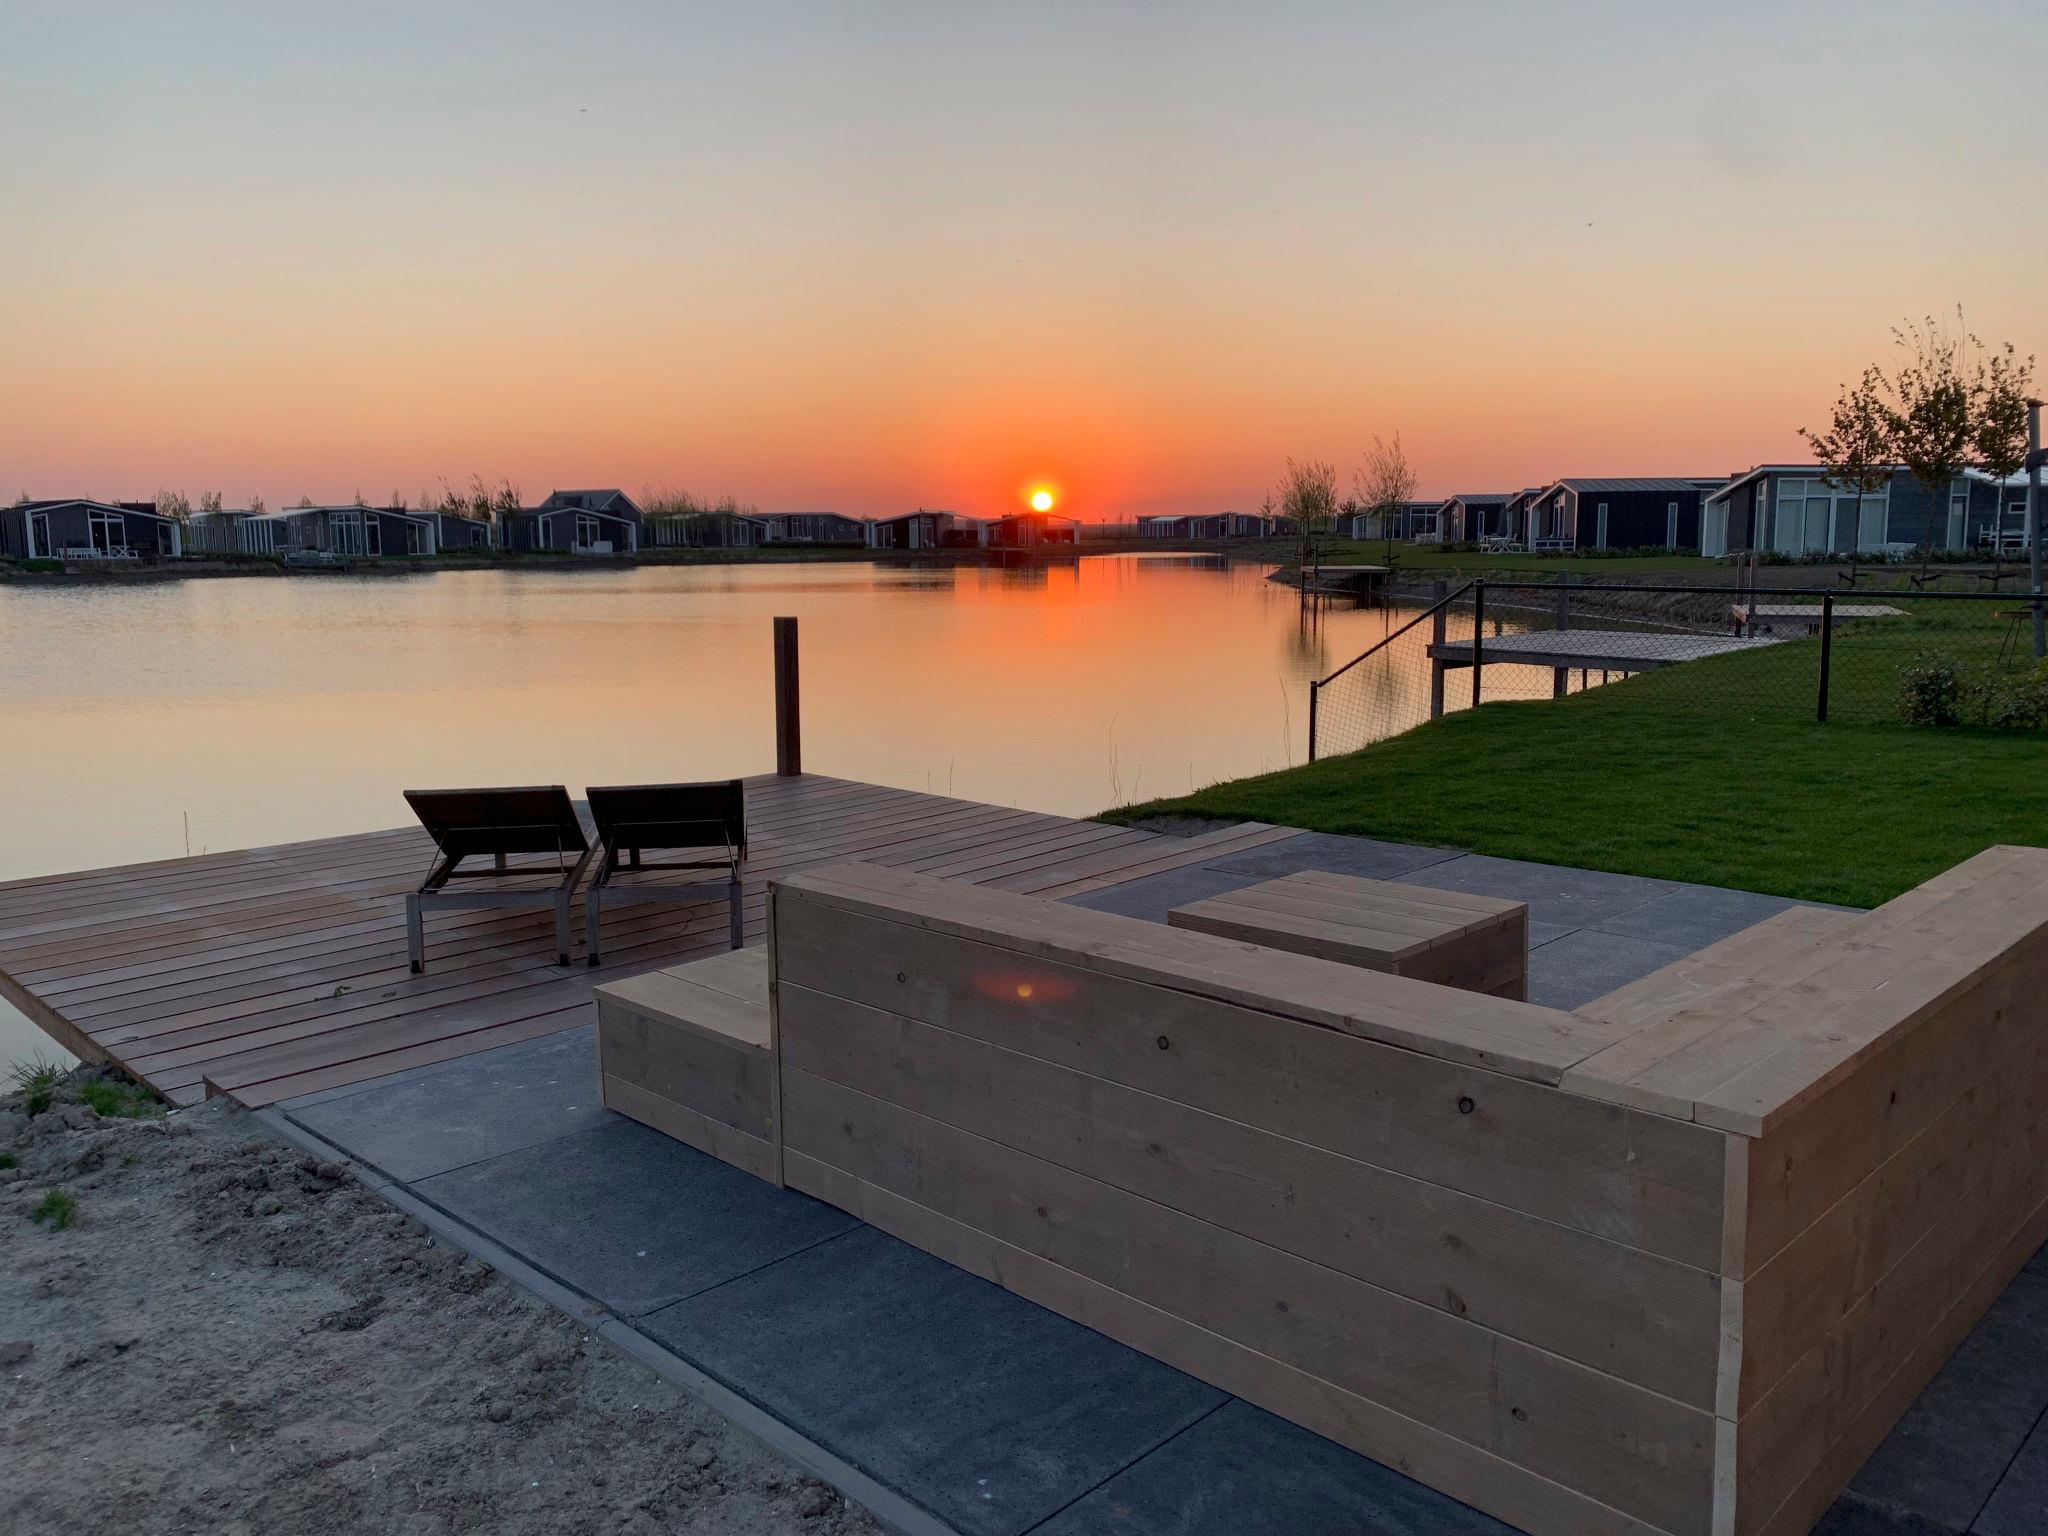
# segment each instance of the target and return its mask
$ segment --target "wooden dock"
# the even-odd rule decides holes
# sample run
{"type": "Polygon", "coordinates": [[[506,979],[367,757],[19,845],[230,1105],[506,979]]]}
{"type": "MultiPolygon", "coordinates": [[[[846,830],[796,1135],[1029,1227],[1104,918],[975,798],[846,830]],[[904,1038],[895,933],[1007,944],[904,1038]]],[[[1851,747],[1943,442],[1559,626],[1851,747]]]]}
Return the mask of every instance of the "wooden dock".
{"type": "MultiPolygon", "coordinates": [[[[1731,652],[1779,644],[1774,638],[1565,628],[1485,637],[1482,649],[1482,663],[1540,666],[1554,669],[1634,673],[1731,652]]],[[[1471,640],[1432,643],[1427,651],[1431,660],[1449,668],[1471,667],[1473,648],[1471,640]]]]}
{"type": "MultiPolygon", "coordinates": [[[[723,950],[728,926],[722,882],[706,884],[707,901],[634,905],[607,916],[604,965],[553,965],[549,914],[508,909],[430,915],[428,967],[420,976],[408,972],[402,899],[427,873],[432,845],[419,828],[400,829],[0,884],[0,994],[82,1058],[114,1062],[177,1104],[222,1092],[252,1107],[587,1024],[595,985],[723,950]]],[[[766,880],[807,867],[856,859],[1044,897],[1063,897],[1230,854],[1295,834],[1293,830],[1245,822],[1189,839],[814,775],[749,779],[750,858],[743,919],[750,944],[764,936],[766,880]]]]}

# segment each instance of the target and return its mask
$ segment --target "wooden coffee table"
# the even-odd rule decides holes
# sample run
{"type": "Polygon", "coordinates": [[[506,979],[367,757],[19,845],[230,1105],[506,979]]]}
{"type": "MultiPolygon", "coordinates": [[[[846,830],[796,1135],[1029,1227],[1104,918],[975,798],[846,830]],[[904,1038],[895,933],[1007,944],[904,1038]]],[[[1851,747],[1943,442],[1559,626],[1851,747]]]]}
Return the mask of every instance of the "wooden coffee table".
{"type": "Polygon", "coordinates": [[[1525,903],[1317,871],[1304,871],[1176,908],[1168,914],[1171,925],[1516,1000],[1526,998],[1527,908],[1525,903]]]}

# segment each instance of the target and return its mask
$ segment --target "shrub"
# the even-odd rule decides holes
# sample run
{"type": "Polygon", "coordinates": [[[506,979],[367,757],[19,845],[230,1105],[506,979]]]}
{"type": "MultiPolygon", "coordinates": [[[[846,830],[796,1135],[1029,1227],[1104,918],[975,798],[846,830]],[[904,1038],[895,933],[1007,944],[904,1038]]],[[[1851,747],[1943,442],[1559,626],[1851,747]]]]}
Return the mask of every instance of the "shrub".
{"type": "Polygon", "coordinates": [[[1964,669],[1954,657],[1945,654],[1922,652],[1900,674],[1899,713],[1908,724],[1935,726],[1952,726],[1961,723],[1965,691],[1964,669]]]}
{"type": "Polygon", "coordinates": [[[77,1201],[73,1194],[66,1190],[54,1189],[46,1192],[30,1210],[30,1219],[39,1224],[46,1224],[54,1231],[60,1231],[70,1226],[77,1216],[77,1201]]]}
{"type": "Polygon", "coordinates": [[[14,1064],[10,1069],[10,1076],[21,1097],[22,1111],[32,1117],[49,1109],[54,1101],[56,1087],[66,1074],[66,1068],[62,1065],[39,1056],[14,1064]]]}
{"type": "Polygon", "coordinates": [[[104,1118],[141,1118],[157,1112],[159,1107],[148,1091],[137,1085],[102,1076],[91,1079],[80,1085],[78,1091],[80,1099],[104,1118]]]}
{"type": "Polygon", "coordinates": [[[1909,724],[1934,726],[1977,725],[2005,731],[2037,731],[2048,727],[2048,661],[2017,670],[1986,664],[1968,667],[1947,653],[1923,652],[1900,673],[1899,714],[1909,724]]]}

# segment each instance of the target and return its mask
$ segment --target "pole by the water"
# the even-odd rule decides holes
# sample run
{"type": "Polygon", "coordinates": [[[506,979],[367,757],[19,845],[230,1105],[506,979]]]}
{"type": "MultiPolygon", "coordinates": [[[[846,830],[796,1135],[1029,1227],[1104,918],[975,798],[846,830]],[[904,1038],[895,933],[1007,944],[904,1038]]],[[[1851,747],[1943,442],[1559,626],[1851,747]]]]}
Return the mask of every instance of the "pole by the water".
{"type": "Polygon", "coordinates": [[[783,777],[801,775],[801,756],[798,669],[798,630],[796,617],[777,617],[773,619],[776,740],[776,772],[783,777]]]}
{"type": "Polygon", "coordinates": [[[2026,519],[2029,549],[2032,604],[2033,654],[2038,662],[2048,653],[2048,614],[2044,614],[2043,565],[2040,484],[2043,457],[2041,439],[2041,400],[2028,400],[2028,433],[2026,519]]]}

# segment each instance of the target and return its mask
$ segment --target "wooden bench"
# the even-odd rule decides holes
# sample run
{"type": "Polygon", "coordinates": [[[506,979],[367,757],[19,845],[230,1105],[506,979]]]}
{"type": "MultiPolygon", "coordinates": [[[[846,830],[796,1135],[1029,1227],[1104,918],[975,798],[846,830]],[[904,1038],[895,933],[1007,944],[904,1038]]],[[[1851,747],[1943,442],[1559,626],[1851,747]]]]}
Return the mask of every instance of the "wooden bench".
{"type": "Polygon", "coordinates": [[[610,983],[596,989],[598,1061],[603,1104],[765,1179],[775,1179],[773,1069],[770,1051],[769,969],[767,951],[756,946],[610,983]]]}
{"type": "Polygon", "coordinates": [[[1179,907],[1168,913],[1171,926],[1238,939],[1458,988],[1518,999],[1526,998],[1527,906],[1520,902],[1307,870],[1179,907]]]}
{"type": "Polygon", "coordinates": [[[1869,914],[1794,909],[1571,1013],[1232,939],[866,865],[813,870],[770,884],[771,987],[752,951],[601,989],[606,1101],[1156,1357],[1540,1536],[1802,1536],[2048,1233],[2048,850],[1996,847],[1869,914]],[[711,1017],[705,989],[751,1005],[745,1030],[665,1016],[711,1017]],[[691,975],[720,962],[753,968],[708,988],[691,975]]]}

